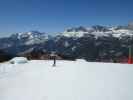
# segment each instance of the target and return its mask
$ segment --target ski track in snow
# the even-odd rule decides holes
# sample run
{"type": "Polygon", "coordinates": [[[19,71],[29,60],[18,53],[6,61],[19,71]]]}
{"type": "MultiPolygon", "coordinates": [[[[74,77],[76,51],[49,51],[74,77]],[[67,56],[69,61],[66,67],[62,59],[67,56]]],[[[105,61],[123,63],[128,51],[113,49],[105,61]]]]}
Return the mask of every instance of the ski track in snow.
{"type": "Polygon", "coordinates": [[[40,61],[32,60],[34,61],[30,61],[26,64],[18,64],[14,65],[6,63],[4,64],[0,64],[0,100],[133,100],[133,65],[123,64],[101,63],[90,62],[80,61],[57,61],[57,65],[56,67],[52,67],[52,65],[53,61],[44,60],[40,61]]]}

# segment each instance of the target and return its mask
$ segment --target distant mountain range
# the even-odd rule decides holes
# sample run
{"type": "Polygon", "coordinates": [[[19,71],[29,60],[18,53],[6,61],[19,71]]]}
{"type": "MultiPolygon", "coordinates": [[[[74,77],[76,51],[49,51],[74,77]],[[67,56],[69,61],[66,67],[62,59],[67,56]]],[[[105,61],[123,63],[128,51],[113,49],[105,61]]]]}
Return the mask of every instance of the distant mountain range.
{"type": "Polygon", "coordinates": [[[12,34],[10,37],[2,38],[0,38],[0,50],[1,50],[15,56],[27,56],[31,58],[38,59],[45,59],[46,55],[46,54],[50,54],[50,52],[54,51],[60,56],[63,58],[67,58],[69,59],[73,58],[78,59],[80,58],[85,59],[88,61],[113,61],[122,62],[127,59],[128,55],[128,49],[129,45],[133,44],[133,25],[131,22],[129,25],[125,26],[120,26],[110,27],[97,25],[90,27],[82,27],[84,26],[69,28],[64,31],[65,32],[60,33],[55,36],[51,36],[45,33],[34,31],[29,32],[12,34]]]}

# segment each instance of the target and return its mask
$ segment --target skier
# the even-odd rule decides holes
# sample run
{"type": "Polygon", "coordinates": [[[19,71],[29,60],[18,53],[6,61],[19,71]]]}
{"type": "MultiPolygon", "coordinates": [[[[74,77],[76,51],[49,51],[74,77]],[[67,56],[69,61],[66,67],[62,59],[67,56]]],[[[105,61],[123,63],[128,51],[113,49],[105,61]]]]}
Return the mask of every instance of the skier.
{"type": "Polygon", "coordinates": [[[53,52],[50,54],[51,60],[52,58],[54,62],[53,63],[54,68],[56,65],[56,54],[57,53],[53,52]]]}

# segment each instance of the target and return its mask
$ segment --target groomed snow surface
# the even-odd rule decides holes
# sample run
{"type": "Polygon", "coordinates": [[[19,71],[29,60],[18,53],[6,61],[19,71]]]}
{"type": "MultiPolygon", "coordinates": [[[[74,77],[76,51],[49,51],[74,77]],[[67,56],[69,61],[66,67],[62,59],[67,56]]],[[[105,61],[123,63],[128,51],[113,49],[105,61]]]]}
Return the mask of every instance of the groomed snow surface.
{"type": "Polygon", "coordinates": [[[56,67],[52,67],[53,61],[44,60],[40,61],[32,60],[34,61],[29,61],[28,63],[22,64],[14,64],[6,63],[0,64],[0,100],[133,100],[133,65],[124,64],[102,63],[98,63],[86,62],[82,60],[72,61],[57,61],[57,65],[56,67]]]}

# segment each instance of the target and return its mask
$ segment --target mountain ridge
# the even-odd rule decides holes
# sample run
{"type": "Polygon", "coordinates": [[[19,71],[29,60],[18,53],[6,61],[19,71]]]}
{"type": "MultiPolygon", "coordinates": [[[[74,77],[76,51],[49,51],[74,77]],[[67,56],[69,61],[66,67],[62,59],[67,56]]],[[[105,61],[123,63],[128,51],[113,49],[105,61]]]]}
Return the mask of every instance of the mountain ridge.
{"type": "Polygon", "coordinates": [[[127,26],[119,26],[111,27],[96,25],[97,26],[88,27],[78,26],[80,27],[69,28],[65,30],[65,31],[54,36],[51,36],[46,33],[42,32],[34,31],[19,33],[14,34],[7,38],[1,38],[0,41],[0,49],[7,51],[9,53],[21,56],[26,56],[27,52],[32,53],[30,52],[36,51],[36,52],[38,56],[39,52],[44,51],[48,53],[55,51],[57,54],[62,55],[69,56],[76,59],[77,58],[82,58],[87,60],[88,61],[101,61],[99,60],[106,61],[110,61],[113,59],[127,59],[128,55],[128,47],[133,44],[133,30],[131,29],[131,25],[127,26]],[[19,55],[19,54],[23,54],[24,55],[19,55]]]}

